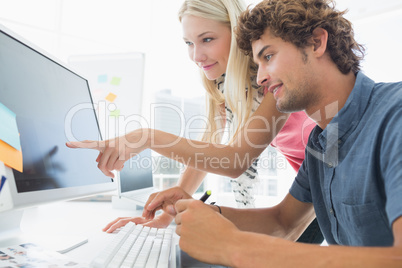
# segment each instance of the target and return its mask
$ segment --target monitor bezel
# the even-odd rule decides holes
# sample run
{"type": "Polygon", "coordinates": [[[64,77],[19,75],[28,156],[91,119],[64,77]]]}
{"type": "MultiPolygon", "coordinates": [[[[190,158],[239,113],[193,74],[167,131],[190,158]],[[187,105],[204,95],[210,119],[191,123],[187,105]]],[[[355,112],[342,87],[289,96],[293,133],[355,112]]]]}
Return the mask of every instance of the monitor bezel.
{"type": "MultiPolygon", "coordinates": [[[[90,184],[82,186],[68,187],[59,188],[35,191],[19,193],[17,189],[13,172],[11,168],[5,167],[4,171],[0,172],[0,176],[2,175],[6,177],[9,183],[9,188],[12,200],[12,207],[7,210],[31,207],[53,202],[70,200],[89,196],[98,194],[116,192],[117,190],[117,183],[112,180],[109,182],[101,182],[97,184],[90,184]]],[[[33,50],[59,65],[75,74],[83,79],[87,84],[90,101],[93,109],[100,139],[102,139],[98,119],[95,112],[93,100],[90,89],[88,80],[67,64],[18,34],[1,24],[0,25],[0,32],[2,32],[11,38],[33,50]]]]}

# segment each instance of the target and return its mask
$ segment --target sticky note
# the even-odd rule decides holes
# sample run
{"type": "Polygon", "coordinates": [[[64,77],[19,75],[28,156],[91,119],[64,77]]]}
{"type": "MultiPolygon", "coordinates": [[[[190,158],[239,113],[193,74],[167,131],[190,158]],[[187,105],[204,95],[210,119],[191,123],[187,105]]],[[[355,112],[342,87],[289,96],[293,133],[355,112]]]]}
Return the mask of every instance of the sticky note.
{"type": "Polygon", "coordinates": [[[119,85],[120,85],[121,78],[117,77],[113,77],[110,83],[110,84],[118,86],[119,85]]]}
{"type": "Polygon", "coordinates": [[[22,153],[21,151],[14,148],[8,144],[1,140],[0,141],[0,161],[1,161],[6,165],[21,172],[23,171],[23,162],[22,153]]]}
{"type": "Polygon", "coordinates": [[[98,83],[106,83],[107,81],[107,75],[105,74],[101,75],[98,75],[98,83]]]}
{"type": "Polygon", "coordinates": [[[0,139],[13,147],[18,150],[21,150],[19,133],[17,125],[16,116],[16,114],[14,113],[1,103],[0,104],[0,139]]]}
{"type": "Polygon", "coordinates": [[[105,98],[106,100],[110,102],[114,102],[114,101],[116,98],[118,96],[112,93],[109,93],[105,98]]]}
{"type": "Polygon", "coordinates": [[[120,110],[119,109],[115,109],[115,110],[110,112],[110,116],[117,117],[121,116],[120,115],[120,110]]]}

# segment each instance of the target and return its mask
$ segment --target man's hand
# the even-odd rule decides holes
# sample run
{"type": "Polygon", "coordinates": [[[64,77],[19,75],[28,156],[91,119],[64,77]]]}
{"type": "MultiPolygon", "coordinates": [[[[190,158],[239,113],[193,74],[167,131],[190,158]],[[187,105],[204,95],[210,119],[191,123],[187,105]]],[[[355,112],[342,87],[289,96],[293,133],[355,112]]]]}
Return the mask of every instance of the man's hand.
{"type": "Polygon", "coordinates": [[[153,219],[152,220],[148,220],[142,217],[120,217],[116,219],[108,224],[102,229],[104,232],[111,233],[115,231],[115,230],[124,226],[129,222],[133,222],[133,223],[154,228],[166,228],[171,222],[171,221],[175,218],[165,213],[161,213],[163,214],[159,215],[153,219]]]}
{"type": "Polygon", "coordinates": [[[237,243],[234,239],[234,233],[239,231],[235,225],[209,206],[198,200],[181,200],[177,201],[175,206],[177,213],[175,220],[177,225],[176,232],[180,237],[179,245],[181,249],[193,257],[204,262],[225,265],[229,263],[229,259],[224,259],[228,256],[227,252],[237,245],[237,243]]]}
{"type": "Polygon", "coordinates": [[[177,186],[163,191],[151,194],[144,207],[143,213],[142,215],[145,219],[150,220],[154,218],[156,211],[162,209],[166,213],[172,216],[176,216],[176,211],[174,206],[177,201],[183,199],[192,199],[192,197],[180,187],[177,186]]]}

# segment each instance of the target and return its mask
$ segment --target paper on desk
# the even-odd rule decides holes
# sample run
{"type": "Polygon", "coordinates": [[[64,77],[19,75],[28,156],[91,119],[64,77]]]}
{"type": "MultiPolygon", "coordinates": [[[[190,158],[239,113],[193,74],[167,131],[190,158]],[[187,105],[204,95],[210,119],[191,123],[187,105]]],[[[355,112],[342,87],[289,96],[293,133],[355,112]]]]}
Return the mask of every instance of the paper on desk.
{"type": "Polygon", "coordinates": [[[30,267],[28,268],[38,267],[45,268],[50,267],[54,268],[61,267],[68,267],[83,268],[88,267],[88,265],[77,262],[64,255],[57,252],[46,249],[32,243],[27,243],[19,245],[15,245],[3,248],[0,248],[0,267],[7,267],[14,268],[21,267],[30,267]]]}
{"type": "Polygon", "coordinates": [[[0,104],[0,161],[1,161],[8,166],[22,172],[23,168],[23,162],[20,142],[20,138],[15,113],[14,113],[1,103],[0,104]]]}

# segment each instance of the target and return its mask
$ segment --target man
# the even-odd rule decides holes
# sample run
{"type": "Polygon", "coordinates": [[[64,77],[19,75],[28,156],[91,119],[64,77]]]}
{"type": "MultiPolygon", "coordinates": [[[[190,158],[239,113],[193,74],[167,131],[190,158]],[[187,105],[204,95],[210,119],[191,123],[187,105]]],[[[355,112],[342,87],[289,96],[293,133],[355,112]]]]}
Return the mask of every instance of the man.
{"type": "Polygon", "coordinates": [[[145,216],[152,215],[157,207],[172,211],[171,201],[179,200],[175,205],[177,232],[180,236],[180,247],[192,256],[202,261],[236,267],[402,267],[402,83],[386,84],[376,84],[360,71],[359,62],[362,49],[354,40],[351,24],[323,0],[266,0],[241,15],[237,32],[237,42],[246,53],[251,53],[258,67],[258,83],[274,96],[278,110],[284,112],[305,111],[318,125],[311,133],[306,151],[306,158],[288,194],[280,204],[272,208],[250,209],[243,210],[206,205],[199,201],[194,200],[178,187],[158,194],[146,207],[145,216]],[[290,242],[295,241],[315,215],[330,247],[324,247],[290,242]]]}

